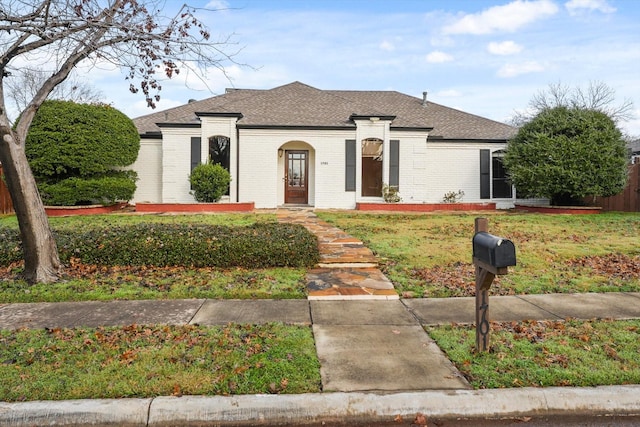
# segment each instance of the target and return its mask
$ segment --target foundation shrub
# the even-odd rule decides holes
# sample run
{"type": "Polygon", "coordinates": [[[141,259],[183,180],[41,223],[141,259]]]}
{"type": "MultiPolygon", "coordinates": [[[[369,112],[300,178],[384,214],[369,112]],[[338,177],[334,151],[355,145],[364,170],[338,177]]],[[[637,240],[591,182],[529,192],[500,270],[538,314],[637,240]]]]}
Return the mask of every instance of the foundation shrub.
{"type": "MultiPolygon", "coordinates": [[[[86,230],[54,231],[62,262],[68,263],[74,258],[85,264],[110,265],[131,265],[205,267],[230,268],[234,267],[257,268],[282,267],[308,267],[316,264],[319,257],[316,237],[300,225],[290,224],[266,223],[240,227],[176,224],[137,224],[129,226],[114,226],[107,228],[93,228],[86,230]]],[[[5,266],[22,259],[17,230],[0,229],[3,238],[0,242],[0,263],[5,266]]]]}
{"type": "Polygon", "coordinates": [[[100,204],[107,205],[119,200],[130,200],[136,189],[135,179],[137,174],[133,171],[114,171],[105,176],[99,176],[91,178],[83,178],[73,177],[52,183],[41,182],[38,186],[43,202],[48,205],[59,206],[68,206],[94,204],[100,204]]]}

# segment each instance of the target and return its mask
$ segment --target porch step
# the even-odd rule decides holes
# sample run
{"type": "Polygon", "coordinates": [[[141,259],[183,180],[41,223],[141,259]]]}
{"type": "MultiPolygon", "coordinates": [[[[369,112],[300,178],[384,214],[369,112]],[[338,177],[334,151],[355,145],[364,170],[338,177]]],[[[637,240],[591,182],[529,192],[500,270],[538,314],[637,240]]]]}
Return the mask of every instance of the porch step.
{"type": "Polygon", "coordinates": [[[279,221],[300,224],[317,236],[320,255],[320,259],[315,269],[310,270],[306,276],[308,300],[357,300],[361,299],[376,300],[399,299],[392,283],[378,268],[378,258],[360,240],[353,237],[336,227],[320,219],[310,210],[300,210],[278,209],[277,214],[279,221]]]}

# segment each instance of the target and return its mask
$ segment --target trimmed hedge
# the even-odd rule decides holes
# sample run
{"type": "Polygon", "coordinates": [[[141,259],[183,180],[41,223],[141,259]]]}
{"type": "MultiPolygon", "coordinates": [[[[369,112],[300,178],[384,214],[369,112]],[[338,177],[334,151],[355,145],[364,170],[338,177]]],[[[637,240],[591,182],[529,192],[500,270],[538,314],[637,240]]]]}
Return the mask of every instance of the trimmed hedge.
{"type": "Polygon", "coordinates": [[[60,206],[69,206],[101,203],[107,205],[119,201],[127,201],[132,198],[136,188],[136,174],[119,170],[134,163],[138,156],[140,145],[140,138],[133,121],[124,114],[111,106],[102,104],[77,104],[71,101],[47,100],[42,105],[35,116],[26,139],[25,152],[44,202],[49,205],[60,206]]]}
{"type": "MultiPolygon", "coordinates": [[[[243,227],[212,226],[176,224],[138,224],[124,227],[94,228],[87,231],[54,231],[61,260],[68,263],[71,258],[78,258],[82,263],[102,265],[133,265],[207,267],[228,268],[234,267],[257,268],[282,267],[311,267],[319,261],[317,238],[302,226],[297,224],[262,223],[243,227]]],[[[23,259],[17,229],[0,229],[0,265],[5,266],[23,259]]]]}
{"type": "Polygon", "coordinates": [[[88,204],[101,204],[106,205],[111,204],[117,201],[126,201],[131,199],[136,189],[135,181],[137,174],[133,171],[115,171],[106,176],[87,178],[73,177],[53,183],[39,182],[38,187],[40,193],[44,204],[55,206],[70,206],[88,204]]]}
{"type": "Polygon", "coordinates": [[[115,168],[131,165],[137,159],[140,146],[140,138],[133,121],[120,111],[106,104],[78,104],[71,101],[47,100],[42,104],[34,118],[26,138],[25,151],[35,177],[55,177],[59,179],[75,176],[85,177],[109,172],[115,168]]]}

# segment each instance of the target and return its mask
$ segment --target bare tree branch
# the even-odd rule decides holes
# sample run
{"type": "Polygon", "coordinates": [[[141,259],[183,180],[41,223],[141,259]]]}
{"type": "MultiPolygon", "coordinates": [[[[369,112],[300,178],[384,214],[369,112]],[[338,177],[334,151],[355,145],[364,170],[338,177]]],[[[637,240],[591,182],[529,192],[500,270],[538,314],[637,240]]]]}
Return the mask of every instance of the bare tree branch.
{"type": "MultiPolygon", "coordinates": [[[[6,79],[5,88],[7,100],[11,101],[15,112],[20,112],[24,110],[35,95],[37,91],[49,77],[52,73],[43,69],[37,68],[23,68],[14,72],[10,79],[6,79]]],[[[104,94],[99,90],[77,76],[73,74],[56,87],[49,95],[47,99],[68,100],[80,103],[96,103],[101,102],[104,98],[104,94]]]]}
{"type": "Polygon", "coordinates": [[[616,104],[615,90],[603,82],[591,81],[586,89],[579,87],[572,88],[560,82],[551,84],[544,90],[537,92],[529,102],[527,110],[522,112],[516,112],[511,119],[512,124],[519,126],[529,121],[542,111],[558,107],[565,107],[600,111],[616,122],[628,121],[634,118],[633,103],[630,99],[624,99],[621,104],[616,104]]]}
{"type": "Polygon", "coordinates": [[[0,7],[0,156],[20,226],[25,256],[25,277],[30,281],[52,281],[56,279],[60,265],[55,245],[37,189],[24,152],[26,136],[33,118],[43,102],[53,93],[54,89],[67,80],[75,67],[82,62],[92,61],[94,66],[104,61],[126,70],[130,92],[141,92],[150,108],[159,100],[162,80],[175,77],[183,68],[203,76],[210,67],[224,70],[227,63],[237,64],[233,58],[237,52],[229,53],[230,39],[212,41],[209,31],[196,15],[196,9],[185,5],[169,18],[163,13],[168,4],[163,0],[2,0],[0,7]],[[23,101],[26,105],[14,130],[7,115],[5,86],[16,86],[9,79],[16,79],[27,65],[30,69],[39,68],[50,72],[23,101]]]}

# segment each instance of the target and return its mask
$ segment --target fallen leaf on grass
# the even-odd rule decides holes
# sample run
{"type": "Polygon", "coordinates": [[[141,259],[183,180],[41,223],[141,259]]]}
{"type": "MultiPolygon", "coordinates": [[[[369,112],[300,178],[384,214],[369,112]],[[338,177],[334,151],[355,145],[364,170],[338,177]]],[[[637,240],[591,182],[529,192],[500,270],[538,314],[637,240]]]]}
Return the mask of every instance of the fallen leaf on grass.
{"type": "Polygon", "coordinates": [[[617,351],[613,348],[611,347],[607,344],[606,343],[603,347],[604,350],[608,357],[617,361],[621,361],[621,359],[618,355],[617,351]]]}
{"type": "Polygon", "coordinates": [[[640,278],[640,256],[633,257],[625,254],[609,254],[601,256],[587,256],[571,260],[567,262],[570,267],[582,267],[592,269],[595,274],[611,277],[615,277],[627,280],[635,278],[640,278]]]}
{"type": "Polygon", "coordinates": [[[180,385],[176,384],[174,384],[173,389],[172,396],[181,397],[182,395],[182,393],[180,385]]]}
{"type": "Polygon", "coordinates": [[[134,363],[133,362],[137,356],[135,351],[133,350],[126,350],[125,352],[120,355],[120,360],[122,364],[124,364],[128,365],[132,363],[134,363]]]}

